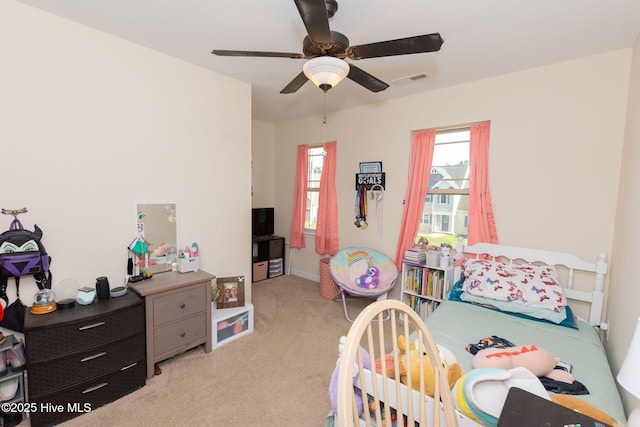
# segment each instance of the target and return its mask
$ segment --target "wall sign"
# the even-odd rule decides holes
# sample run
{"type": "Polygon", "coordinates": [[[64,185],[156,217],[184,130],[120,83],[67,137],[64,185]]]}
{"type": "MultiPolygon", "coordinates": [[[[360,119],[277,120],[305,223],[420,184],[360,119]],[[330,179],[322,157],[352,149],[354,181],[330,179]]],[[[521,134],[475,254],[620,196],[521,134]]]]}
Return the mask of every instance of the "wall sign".
{"type": "Polygon", "coordinates": [[[371,190],[374,185],[380,185],[384,188],[386,188],[385,177],[385,172],[380,172],[378,173],[357,173],[355,178],[355,188],[357,189],[360,187],[364,186],[367,190],[371,190]]]}

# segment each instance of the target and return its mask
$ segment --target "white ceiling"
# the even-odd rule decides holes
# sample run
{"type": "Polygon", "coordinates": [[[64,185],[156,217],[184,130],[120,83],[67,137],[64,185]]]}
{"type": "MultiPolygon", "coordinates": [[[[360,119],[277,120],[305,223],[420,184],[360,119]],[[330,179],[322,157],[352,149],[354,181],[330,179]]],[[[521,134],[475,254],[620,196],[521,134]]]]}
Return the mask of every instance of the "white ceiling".
{"type": "Polygon", "coordinates": [[[640,0],[338,0],[339,9],[330,23],[331,29],[346,34],[351,46],[437,32],[443,36],[444,44],[439,52],[359,60],[355,65],[391,85],[386,91],[372,93],[348,79],[329,91],[325,100],[322,91],[309,82],[294,94],[279,93],[302,69],[304,60],[283,58],[219,57],[210,53],[214,49],[271,51],[302,53],[302,41],[306,32],[294,2],[289,0],[19,0],[22,2],[251,84],[253,118],[274,123],[322,114],[324,101],[329,112],[404,96],[415,93],[632,46],[640,32],[640,0]],[[413,81],[405,78],[424,73],[428,79],[413,81]]]}

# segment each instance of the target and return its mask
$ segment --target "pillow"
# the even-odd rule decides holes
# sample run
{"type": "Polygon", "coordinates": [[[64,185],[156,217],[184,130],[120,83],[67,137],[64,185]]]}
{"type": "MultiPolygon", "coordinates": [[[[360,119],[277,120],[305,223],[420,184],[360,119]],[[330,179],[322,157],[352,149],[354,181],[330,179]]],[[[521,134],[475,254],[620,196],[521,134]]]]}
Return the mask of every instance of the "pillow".
{"type": "Polygon", "coordinates": [[[464,278],[455,283],[450,293],[446,296],[448,300],[479,305],[485,308],[522,318],[554,324],[574,329],[578,329],[576,319],[569,305],[564,306],[561,313],[556,314],[557,317],[553,317],[555,312],[544,309],[532,309],[529,307],[517,304],[500,302],[495,300],[478,297],[470,296],[463,291],[463,286],[464,278]]]}
{"type": "Polygon", "coordinates": [[[471,259],[466,261],[464,268],[464,275],[466,279],[463,285],[463,291],[471,295],[538,308],[546,309],[561,313],[566,303],[555,267],[544,265],[540,266],[536,265],[508,263],[479,259],[471,259]]]}

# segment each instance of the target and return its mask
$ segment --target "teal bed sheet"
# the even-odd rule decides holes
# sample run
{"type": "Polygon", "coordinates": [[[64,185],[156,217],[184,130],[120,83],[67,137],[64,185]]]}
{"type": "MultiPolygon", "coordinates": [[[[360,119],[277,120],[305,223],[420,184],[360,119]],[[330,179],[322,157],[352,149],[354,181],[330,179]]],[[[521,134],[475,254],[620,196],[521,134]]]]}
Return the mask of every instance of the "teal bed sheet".
{"type": "Polygon", "coordinates": [[[596,330],[586,322],[578,321],[578,330],[552,324],[525,319],[466,303],[446,300],[426,319],[426,324],[436,343],[450,349],[456,356],[460,365],[466,372],[472,369],[472,355],[466,351],[466,345],[477,343],[480,339],[493,335],[509,340],[515,345],[535,345],[548,351],[563,361],[572,365],[574,378],[586,386],[591,394],[578,396],[602,410],[617,420],[624,422],[625,417],[621,399],[602,344],[596,330]]]}

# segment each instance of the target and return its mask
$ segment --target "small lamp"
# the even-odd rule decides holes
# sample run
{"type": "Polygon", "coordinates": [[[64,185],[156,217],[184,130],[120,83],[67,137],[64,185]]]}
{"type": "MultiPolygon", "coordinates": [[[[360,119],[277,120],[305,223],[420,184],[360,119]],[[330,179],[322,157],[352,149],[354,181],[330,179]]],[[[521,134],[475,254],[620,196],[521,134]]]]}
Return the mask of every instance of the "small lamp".
{"type": "Polygon", "coordinates": [[[327,56],[321,56],[308,60],[303,66],[303,71],[306,77],[310,80],[317,86],[325,92],[334,87],[348,75],[350,67],[345,61],[335,57],[327,56]]]}
{"type": "MultiPolygon", "coordinates": [[[[639,319],[632,340],[621,368],[617,376],[618,383],[635,397],[640,399],[640,317],[639,319]]],[[[627,422],[627,427],[640,427],[640,407],[632,411],[627,422]]]]}
{"type": "Polygon", "coordinates": [[[149,252],[148,247],[142,238],[137,238],[134,243],[131,249],[132,252],[137,255],[141,255],[145,254],[149,252]]]}
{"type": "MultiPolygon", "coordinates": [[[[149,266],[148,265],[149,243],[139,234],[131,243],[128,248],[132,253],[138,257],[144,255],[145,257],[145,270],[149,271],[148,270],[149,266]]],[[[137,276],[139,275],[138,268],[138,263],[136,263],[136,267],[134,275],[137,276]]]]}

